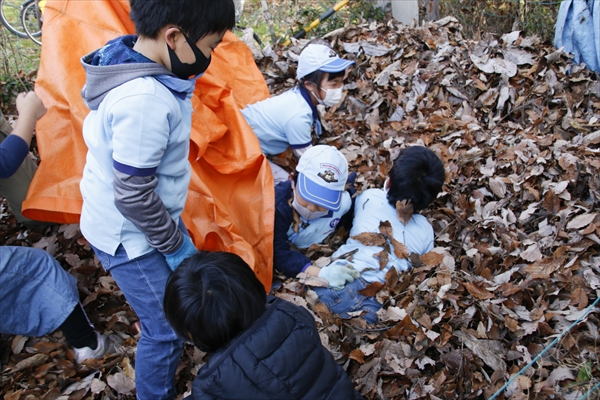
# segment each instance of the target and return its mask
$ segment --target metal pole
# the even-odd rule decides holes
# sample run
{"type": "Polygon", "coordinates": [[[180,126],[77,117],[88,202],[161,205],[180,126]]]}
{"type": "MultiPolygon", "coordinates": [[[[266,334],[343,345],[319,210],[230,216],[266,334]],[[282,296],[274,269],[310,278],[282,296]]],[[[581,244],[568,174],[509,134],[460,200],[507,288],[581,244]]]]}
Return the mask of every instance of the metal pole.
{"type": "Polygon", "coordinates": [[[264,15],[267,22],[271,38],[274,44],[277,40],[273,26],[273,22],[270,14],[268,10],[268,6],[266,0],[261,0],[261,3],[264,15]]]}

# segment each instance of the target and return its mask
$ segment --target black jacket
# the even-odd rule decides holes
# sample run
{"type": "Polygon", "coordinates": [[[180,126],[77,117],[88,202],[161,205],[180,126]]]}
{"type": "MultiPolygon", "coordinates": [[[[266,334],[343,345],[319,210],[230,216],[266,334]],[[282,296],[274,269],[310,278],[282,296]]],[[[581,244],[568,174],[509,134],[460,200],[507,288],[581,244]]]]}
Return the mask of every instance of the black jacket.
{"type": "Polygon", "coordinates": [[[269,296],[266,311],[251,327],[235,339],[228,347],[213,354],[199,372],[193,383],[192,399],[322,399],[363,399],[354,387],[346,373],[335,361],[327,349],[322,346],[313,318],[307,310],[281,299],[269,296]]]}

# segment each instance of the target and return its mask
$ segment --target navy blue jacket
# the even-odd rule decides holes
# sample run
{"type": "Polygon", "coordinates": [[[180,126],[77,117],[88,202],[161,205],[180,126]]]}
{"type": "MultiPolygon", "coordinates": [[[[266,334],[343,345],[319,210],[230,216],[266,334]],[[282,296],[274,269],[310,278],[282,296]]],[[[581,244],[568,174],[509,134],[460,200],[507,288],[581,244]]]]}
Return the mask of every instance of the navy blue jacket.
{"type": "Polygon", "coordinates": [[[289,277],[294,277],[301,272],[306,265],[311,263],[311,260],[292,246],[288,239],[287,233],[293,221],[293,209],[289,203],[290,199],[292,198],[291,181],[280,182],[275,188],[275,210],[274,233],[274,242],[273,246],[274,256],[274,268],[282,272],[289,277]]]}
{"type": "Polygon", "coordinates": [[[211,355],[208,361],[200,370],[193,383],[191,399],[199,399],[363,399],[354,387],[345,371],[335,361],[327,349],[322,346],[313,318],[307,310],[281,299],[269,296],[265,313],[247,330],[231,342],[229,346],[211,355]]]}
{"type": "MultiPolygon", "coordinates": [[[[273,267],[282,272],[289,277],[295,277],[298,273],[302,272],[305,267],[311,264],[311,260],[302,253],[289,241],[288,232],[293,222],[294,212],[290,202],[293,197],[290,180],[278,184],[275,188],[275,210],[274,233],[274,242],[273,246],[274,256],[273,267]]],[[[336,221],[336,225],[330,225],[330,227],[336,229],[342,225],[348,231],[352,223],[354,199],[352,198],[353,190],[348,190],[352,203],[352,205],[347,212],[336,221]]],[[[333,213],[331,210],[328,215],[322,218],[332,218],[333,213]]]]}
{"type": "Polygon", "coordinates": [[[11,177],[18,169],[29,153],[29,149],[27,143],[22,138],[15,135],[8,135],[5,140],[4,139],[0,145],[0,179],[5,179],[11,177]]]}

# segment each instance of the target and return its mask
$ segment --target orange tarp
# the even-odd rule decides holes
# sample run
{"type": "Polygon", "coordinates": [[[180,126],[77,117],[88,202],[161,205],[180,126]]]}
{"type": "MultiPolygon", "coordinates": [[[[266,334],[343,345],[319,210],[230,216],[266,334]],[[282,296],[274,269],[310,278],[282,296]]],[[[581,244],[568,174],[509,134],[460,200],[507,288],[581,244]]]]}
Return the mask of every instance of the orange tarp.
{"type": "MultiPolygon", "coordinates": [[[[192,101],[194,108],[191,138],[190,160],[193,172],[183,218],[198,249],[230,251],[239,255],[250,264],[266,289],[270,287],[272,275],[272,249],[274,206],[274,195],[272,174],[257,140],[239,110],[246,105],[269,97],[268,88],[247,46],[229,32],[212,55],[212,62],[206,74],[198,80],[192,101]]],[[[36,89],[49,111],[37,124],[37,139],[41,162],[23,206],[23,214],[32,219],[62,223],[78,223],[82,202],[79,185],[87,151],[82,135],[82,123],[89,111],[82,101],[80,91],[85,82],[85,74],[79,60],[82,56],[102,46],[109,40],[121,35],[135,32],[129,16],[129,2],[125,0],[102,1],[48,0],[44,12],[43,43],[36,89]]]]}

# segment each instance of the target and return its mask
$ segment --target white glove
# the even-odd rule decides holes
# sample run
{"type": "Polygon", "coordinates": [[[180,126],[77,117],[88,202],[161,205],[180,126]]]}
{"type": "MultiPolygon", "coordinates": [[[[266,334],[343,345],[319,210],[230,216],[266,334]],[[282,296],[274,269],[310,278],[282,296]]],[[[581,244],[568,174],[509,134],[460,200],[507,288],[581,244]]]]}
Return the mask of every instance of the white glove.
{"type": "Polygon", "coordinates": [[[360,272],[355,270],[352,265],[346,260],[336,260],[327,266],[322,268],[317,276],[327,279],[330,286],[334,289],[342,289],[347,283],[352,282],[357,278],[360,277],[360,272]]]}

